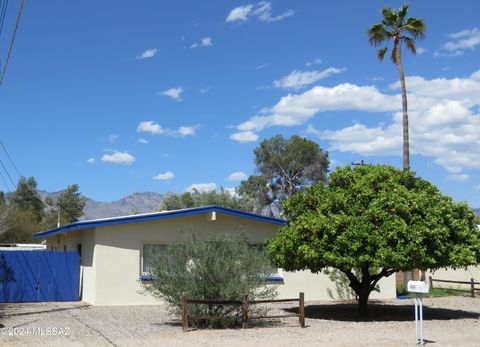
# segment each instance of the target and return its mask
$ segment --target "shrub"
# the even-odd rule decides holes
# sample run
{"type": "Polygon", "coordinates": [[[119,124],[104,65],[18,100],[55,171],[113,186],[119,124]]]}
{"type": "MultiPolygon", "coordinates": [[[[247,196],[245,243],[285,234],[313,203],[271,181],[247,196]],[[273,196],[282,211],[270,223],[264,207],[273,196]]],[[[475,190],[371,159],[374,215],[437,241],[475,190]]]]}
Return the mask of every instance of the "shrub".
{"type": "MultiPolygon", "coordinates": [[[[144,286],[146,290],[169,305],[173,314],[181,316],[181,300],[183,295],[190,299],[242,300],[244,295],[248,295],[249,299],[261,299],[274,298],[276,294],[276,286],[266,285],[266,275],[273,273],[273,269],[268,259],[264,253],[263,248],[248,243],[245,235],[236,233],[218,233],[206,240],[198,240],[194,235],[190,234],[182,241],[169,245],[165,250],[154,255],[152,270],[152,282],[144,286]]],[[[231,317],[227,319],[195,322],[198,324],[218,327],[232,325],[241,315],[239,306],[231,306],[197,304],[189,306],[189,315],[197,316],[231,317]]]]}

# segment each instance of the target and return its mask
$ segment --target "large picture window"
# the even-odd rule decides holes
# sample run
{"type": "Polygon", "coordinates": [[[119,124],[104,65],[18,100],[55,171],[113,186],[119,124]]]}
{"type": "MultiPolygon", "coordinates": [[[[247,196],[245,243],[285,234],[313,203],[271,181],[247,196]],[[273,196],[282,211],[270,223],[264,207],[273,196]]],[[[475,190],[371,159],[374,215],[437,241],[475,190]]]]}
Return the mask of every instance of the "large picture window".
{"type": "Polygon", "coordinates": [[[154,261],[156,257],[166,250],[167,245],[165,244],[155,244],[151,243],[153,244],[144,244],[143,247],[143,256],[142,269],[142,273],[146,274],[150,274],[152,269],[154,265],[154,261]]]}

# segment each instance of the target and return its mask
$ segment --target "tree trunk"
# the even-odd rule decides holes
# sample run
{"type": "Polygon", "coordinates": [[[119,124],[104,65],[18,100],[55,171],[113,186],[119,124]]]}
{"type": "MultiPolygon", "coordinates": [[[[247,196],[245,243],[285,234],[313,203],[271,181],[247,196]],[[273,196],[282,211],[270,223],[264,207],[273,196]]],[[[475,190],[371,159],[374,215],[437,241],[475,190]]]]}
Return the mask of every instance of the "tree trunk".
{"type": "Polygon", "coordinates": [[[403,129],[403,170],[410,170],[409,141],[409,122],[408,117],[407,96],[405,78],[405,76],[401,58],[401,50],[400,45],[398,42],[395,52],[395,58],[397,67],[399,72],[401,85],[402,103],[402,107],[403,115],[402,119],[403,129]]]}
{"type": "Polygon", "coordinates": [[[368,302],[369,296],[371,292],[370,288],[363,288],[357,293],[358,297],[358,301],[359,317],[363,319],[367,317],[368,311],[368,302]]]}

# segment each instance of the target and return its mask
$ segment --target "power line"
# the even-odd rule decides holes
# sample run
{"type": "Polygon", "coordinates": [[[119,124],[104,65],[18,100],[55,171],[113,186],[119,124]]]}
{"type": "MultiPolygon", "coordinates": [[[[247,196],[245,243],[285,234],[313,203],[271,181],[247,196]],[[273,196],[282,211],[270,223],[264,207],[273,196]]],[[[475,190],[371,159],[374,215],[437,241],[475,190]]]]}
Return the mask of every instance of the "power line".
{"type": "Polygon", "coordinates": [[[10,180],[11,184],[12,182],[13,187],[17,187],[16,186],[14,182],[6,168],[2,160],[0,158],[0,164],[3,168],[5,172],[10,180]]]}
{"type": "Polygon", "coordinates": [[[6,180],[1,171],[0,172],[0,176],[4,184],[4,185],[10,194],[12,191],[10,189],[10,187],[8,185],[6,180]]]}
{"type": "Polygon", "coordinates": [[[11,54],[19,25],[20,19],[23,9],[25,0],[22,0],[17,17],[15,28],[12,37],[7,55],[6,59],[1,76],[0,77],[0,85],[2,84],[7,68],[8,64],[11,54]]]}
{"type": "MultiPolygon", "coordinates": [[[[9,161],[19,177],[24,177],[19,171],[17,167],[13,161],[6,148],[2,141],[0,139],[0,145],[5,153],[9,161]]],[[[57,211],[57,207],[55,207],[49,204],[41,198],[35,190],[27,183],[26,184],[27,188],[31,191],[34,196],[38,199],[45,205],[57,211]]],[[[13,184],[13,181],[8,173],[8,172],[2,162],[2,165],[7,173],[7,174],[12,182],[13,184]]],[[[1,158],[0,161],[1,163],[1,158]]],[[[15,188],[15,183],[14,186],[15,188]]]]}
{"type": "Polygon", "coordinates": [[[8,0],[3,0],[2,2],[0,14],[0,35],[1,35],[3,28],[4,23],[7,9],[8,4],[8,0]]]}

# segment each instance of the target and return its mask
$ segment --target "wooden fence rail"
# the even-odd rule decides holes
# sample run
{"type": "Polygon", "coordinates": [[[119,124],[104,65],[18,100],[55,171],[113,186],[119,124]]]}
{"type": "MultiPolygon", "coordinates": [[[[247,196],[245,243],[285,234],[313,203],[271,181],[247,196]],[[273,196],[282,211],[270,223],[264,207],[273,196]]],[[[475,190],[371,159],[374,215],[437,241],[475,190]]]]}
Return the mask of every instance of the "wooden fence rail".
{"type": "Polygon", "coordinates": [[[472,277],[470,281],[459,281],[451,280],[437,279],[433,279],[432,276],[429,276],[429,280],[430,288],[433,288],[433,282],[449,283],[470,285],[470,289],[468,290],[456,289],[452,288],[452,289],[461,291],[470,292],[471,297],[475,297],[475,291],[480,291],[480,287],[475,289],[475,285],[480,285],[480,282],[475,282],[473,278],[472,277]]]}
{"type": "Polygon", "coordinates": [[[236,300],[197,299],[189,299],[185,296],[182,297],[182,329],[185,333],[188,330],[189,322],[193,320],[230,319],[232,317],[199,316],[193,317],[189,316],[188,305],[191,304],[225,305],[231,305],[240,306],[242,313],[241,322],[242,328],[247,328],[249,320],[259,319],[299,317],[299,324],[301,328],[305,328],[305,319],[304,296],[304,292],[299,293],[299,298],[291,299],[265,300],[248,300],[248,296],[244,296],[242,301],[236,300]],[[268,303],[296,302],[297,300],[299,304],[299,314],[291,314],[268,316],[259,316],[249,317],[249,305],[268,303]]]}

